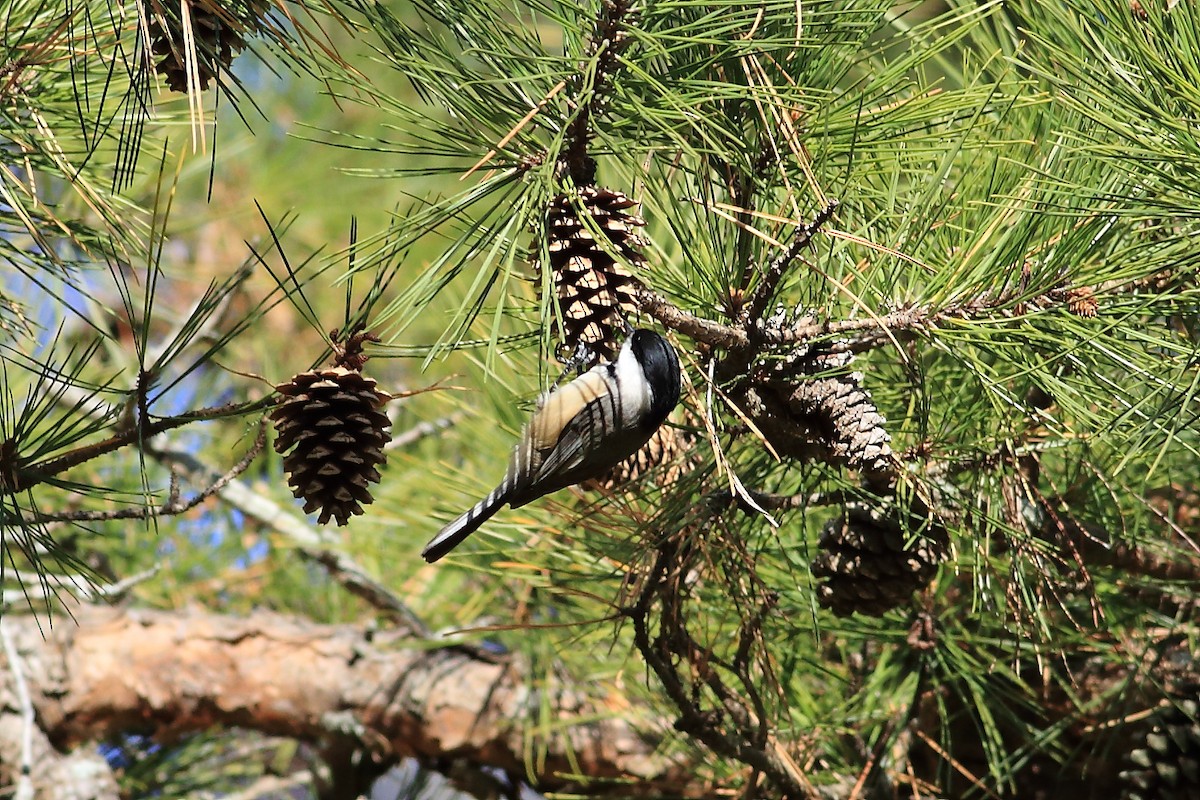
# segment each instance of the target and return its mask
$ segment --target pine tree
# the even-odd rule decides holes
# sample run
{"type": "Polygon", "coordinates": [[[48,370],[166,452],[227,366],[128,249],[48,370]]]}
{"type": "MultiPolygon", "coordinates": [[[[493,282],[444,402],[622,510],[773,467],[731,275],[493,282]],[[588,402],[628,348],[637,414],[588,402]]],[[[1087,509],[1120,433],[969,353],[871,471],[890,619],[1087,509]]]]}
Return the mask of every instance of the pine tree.
{"type": "MultiPolygon", "coordinates": [[[[317,2],[22,0],[9,8],[0,61],[0,251],[10,267],[0,288],[0,484],[6,653],[17,718],[52,763],[53,742],[108,735],[99,796],[142,796],[243,790],[281,770],[305,796],[360,794],[405,754],[444,770],[459,756],[549,791],[654,793],[796,797],[1104,796],[1193,786],[1197,557],[1197,212],[1200,12],[1188,3],[1114,0],[896,5],[882,0],[680,0],[317,2]],[[338,625],[376,616],[384,635],[329,632],[328,646],[354,639],[356,666],[408,645],[465,673],[503,660],[495,701],[527,700],[495,739],[454,741],[449,730],[389,739],[408,694],[378,713],[293,721],[262,706],[179,715],[145,732],[118,715],[93,729],[43,730],[33,619],[58,637],[78,602],[133,594],[132,606],[252,613],[260,606],[338,625]],[[686,376],[684,405],[648,447],[600,481],[497,516],[443,563],[423,565],[421,542],[499,480],[520,425],[569,355],[608,359],[629,324],[662,330],[678,348],[686,376]],[[629,725],[639,736],[587,738],[597,720],[629,725]],[[618,765],[587,773],[601,739],[618,765]],[[275,137],[290,118],[316,133],[275,137]],[[329,518],[349,525],[343,537],[320,530],[329,518]],[[311,444],[321,424],[341,438],[311,444]],[[265,417],[280,428],[273,455],[265,417]]],[[[44,778],[0,737],[1,770],[19,795],[44,778]]]]}

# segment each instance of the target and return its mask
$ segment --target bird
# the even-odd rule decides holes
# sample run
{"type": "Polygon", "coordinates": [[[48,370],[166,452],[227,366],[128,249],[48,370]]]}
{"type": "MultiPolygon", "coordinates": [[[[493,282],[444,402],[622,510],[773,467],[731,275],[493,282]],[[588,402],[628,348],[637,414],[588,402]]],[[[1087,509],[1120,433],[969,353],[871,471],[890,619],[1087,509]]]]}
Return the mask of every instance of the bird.
{"type": "Polygon", "coordinates": [[[568,383],[542,395],[512,454],[504,479],[486,497],[441,529],[422,551],[423,558],[431,564],[446,555],[504,506],[519,507],[550,493],[598,476],[638,451],[662,424],[681,399],[681,373],[677,353],[664,337],[649,329],[631,330],[614,360],[598,364],[568,383]]]}

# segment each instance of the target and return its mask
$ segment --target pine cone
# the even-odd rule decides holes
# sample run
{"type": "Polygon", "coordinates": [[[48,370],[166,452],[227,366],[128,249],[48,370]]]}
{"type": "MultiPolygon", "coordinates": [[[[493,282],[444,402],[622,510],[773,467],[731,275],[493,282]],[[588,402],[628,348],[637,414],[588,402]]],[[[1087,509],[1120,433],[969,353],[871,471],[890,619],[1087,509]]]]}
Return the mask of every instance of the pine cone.
{"type": "Polygon", "coordinates": [[[1174,702],[1157,709],[1151,717],[1151,726],[1145,737],[1143,745],[1131,751],[1127,757],[1129,768],[1119,774],[1124,785],[1120,800],[1197,800],[1200,796],[1200,685],[1192,684],[1182,691],[1174,702]]]}
{"type": "Polygon", "coordinates": [[[200,89],[205,89],[220,70],[229,68],[236,53],[245,47],[245,36],[254,34],[261,30],[266,9],[264,0],[156,0],[152,3],[148,26],[151,53],[159,58],[154,67],[165,80],[169,89],[185,94],[188,87],[187,58],[189,50],[186,41],[181,3],[186,4],[196,56],[196,70],[200,89]]]}
{"type": "Polygon", "coordinates": [[[592,218],[590,226],[580,219],[571,196],[560,193],[549,206],[546,229],[548,259],[553,275],[557,301],[564,328],[564,346],[573,352],[581,344],[587,345],[596,357],[611,359],[617,351],[616,333],[624,330],[622,310],[629,312],[636,310],[634,298],[636,282],[626,265],[639,268],[646,263],[641,251],[649,242],[637,231],[646,224],[644,219],[626,211],[637,204],[621,192],[589,186],[579,189],[574,201],[592,218]],[[608,244],[596,240],[594,228],[607,236],[608,244]]]}
{"type": "Polygon", "coordinates": [[[862,374],[857,372],[823,375],[819,374],[846,367],[854,358],[850,353],[815,353],[801,352],[784,366],[776,369],[768,382],[770,388],[755,397],[762,404],[760,426],[781,455],[807,460],[816,458],[837,463],[845,463],[853,468],[870,472],[887,472],[893,468],[890,436],[885,428],[886,420],[878,411],[868,390],[861,386],[862,374]]]}
{"type": "Polygon", "coordinates": [[[1069,312],[1077,316],[1088,318],[1096,318],[1099,308],[1099,303],[1094,293],[1090,287],[1084,286],[1071,289],[1066,292],[1066,304],[1069,312]]]}
{"type": "Polygon", "coordinates": [[[639,451],[604,474],[580,484],[586,490],[612,492],[636,483],[653,471],[655,483],[660,486],[670,486],[696,466],[697,460],[695,452],[696,436],[689,430],[663,425],[639,451]]]}
{"type": "Polygon", "coordinates": [[[886,512],[895,513],[895,509],[878,510],[859,503],[846,505],[842,516],[827,523],[822,531],[819,542],[820,551],[809,567],[818,582],[818,602],[839,616],[847,616],[856,612],[870,616],[879,616],[907,602],[913,593],[928,585],[944,552],[941,544],[930,536],[920,536],[905,550],[905,541],[909,536],[897,521],[887,516],[886,512]]]}
{"type": "Polygon", "coordinates": [[[368,485],[381,479],[376,467],[387,462],[382,449],[390,439],[390,420],[381,408],[390,396],[377,388],[376,381],[354,370],[339,366],[299,374],[275,388],[286,399],[269,414],[277,430],[276,451],[284,455],[283,461],[294,496],[305,499],[304,513],[320,510],[319,524],[325,524],[331,517],[344,526],[351,515],[363,514],[362,505],[374,502],[368,485]]]}

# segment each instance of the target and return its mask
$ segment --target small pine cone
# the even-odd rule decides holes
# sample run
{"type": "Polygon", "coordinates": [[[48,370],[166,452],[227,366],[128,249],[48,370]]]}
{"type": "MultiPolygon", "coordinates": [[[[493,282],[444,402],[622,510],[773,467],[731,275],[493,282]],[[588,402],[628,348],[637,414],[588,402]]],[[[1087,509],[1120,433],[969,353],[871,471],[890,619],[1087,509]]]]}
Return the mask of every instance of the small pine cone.
{"type": "Polygon", "coordinates": [[[867,472],[889,472],[893,467],[893,455],[885,419],[874,404],[869,391],[861,386],[863,375],[857,372],[820,376],[819,373],[842,368],[854,358],[850,353],[826,354],[804,354],[780,371],[770,381],[774,392],[763,392],[764,411],[772,417],[761,427],[781,454],[802,459],[818,458],[848,465],[867,472]]]}
{"type": "Polygon", "coordinates": [[[622,310],[629,312],[636,310],[635,298],[636,282],[626,265],[639,269],[646,262],[641,250],[649,243],[639,232],[646,220],[628,212],[636,203],[621,192],[589,186],[579,189],[575,198],[565,194],[558,195],[549,206],[546,227],[548,260],[553,276],[557,301],[564,328],[564,346],[573,352],[581,344],[587,345],[595,356],[611,359],[617,351],[616,333],[624,330],[622,310]],[[591,226],[581,221],[573,201],[591,216],[591,226]],[[608,239],[607,245],[597,242],[593,228],[603,233],[608,239]]]}
{"type": "Polygon", "coordinates": [[[696,466],[695,446],[697,437],[689,430],[663,425],[655,433],[646,444],[632,456],[618,464],[602,476],[586,481],[580,485],[586,490],[612,492],[636,483],[653,471],[655,483],[663,487],[671,485],[696,466]]]}
{"type": "Polygon", "coordinates": [[[319,524],[325,524],[331,517],[344,526],[351,515],[363,514],[362,504],[374,502],[368,484],[381,481],[377,467],[387,461],[382,449],[390,440],[390,420],[381,408],[390,396],[377,388],[376,380],[341,366],[302,373],[275,388],[286,399],[269,414],[277,430],[276,451],[284,455],[283,461],[294,496],[304,499],[304,513],[312,513],[320,508],[319,524]]]}
{"type": "Polygon", "coordinates": [[[219,70],[229,68],[236,53],[245,47],[245,36],[257,33],[262,28],[262,19],[266,11],[263,0],[158,0],[152,2],[148,26],[151,53],[158,58],[154,68],[165,80],[169,89],[184,94],[188,89],[187,55],[189,51],[185,34],[181,3],[186,5],[196,54],[196,71],[200,89],[206,89],[219,70]]]}
{"type": "Polygon", "coordinates": [[[1099,303],[1091,288],[1084,286],[1068,290],[1066,294],[1066,304],[1069,312],[1079,317],[1090,318],[1096,317],[1099,309],[1099,303]]]}
{"type": "Polygon", "coordinates": [[[923,589],[931,581],[944,552],[939,542],[929,536],[919,536],[905,549],[906,533],[898,523],[883,512],[859,503],[846,505],[843,515],[826,524],[819,539],[820,551],[809,567],[818,582],[818,602],[839,616],[847,616],[856,612],[870,616],[879,616],[906,603],[914,592],[923,589]]]}
{"type": "Polygon", "coordinates": [[[1124,785],[1120,800],[1197,800],[1200,796],[1200,684],[1192,684],[1178,694],[1174,701],[1157,709],[1152,716],[1150,728],[1141,744],[1127,755],[1127,769],[1119,774],[1124,785]]]}

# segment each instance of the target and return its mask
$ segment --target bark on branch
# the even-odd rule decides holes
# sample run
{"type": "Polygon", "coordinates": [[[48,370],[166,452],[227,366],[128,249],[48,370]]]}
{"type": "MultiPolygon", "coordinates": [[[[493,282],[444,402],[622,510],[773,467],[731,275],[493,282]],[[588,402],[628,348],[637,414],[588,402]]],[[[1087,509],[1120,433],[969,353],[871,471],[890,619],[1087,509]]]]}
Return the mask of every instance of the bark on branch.
{"type": "MultiPolygon", "coordinates": [[[[133,728],[168,736],[203,730],[215,724],[241,726],[271,734],[325,742],[341,738],[385,761],[410,756],[429,762],[450,756],[524,775],[528,737],[545,743],[546,756],[541,774],[529,777],[542,790],[573,789],[602,794],[607,778],[626,795],[696,792],[688,767],[657,755],[653,738],[626,720],[610,718],[603,707],[572,686],[532,690],[519,662],[488,663],[458,648],[430,649],[386,633],[373,636],[358,627],[321,625],[262,611],[243,619],[198,611],[173,612],[85,607],[76,612],[77,625],[67,621],[47,630],[32,616],[5,619],[21,657],[39,728],[62,749],[133,728]],[[526,723],[546,701],[557,711],[555,729],[529,732],[526,723]]],[[[0,690],[12,697],[11,672],[6,670],[0,690]]]]}

